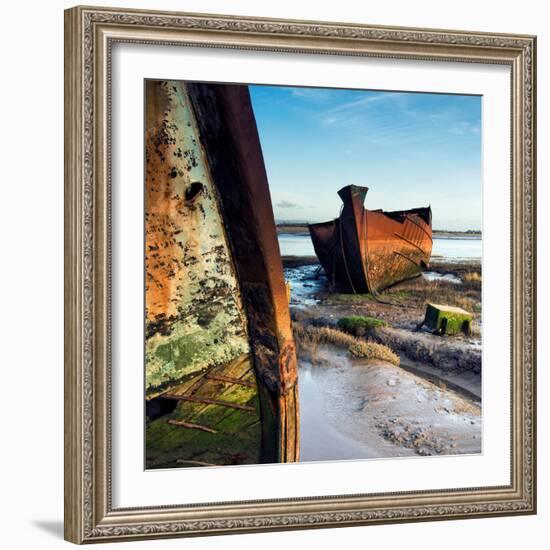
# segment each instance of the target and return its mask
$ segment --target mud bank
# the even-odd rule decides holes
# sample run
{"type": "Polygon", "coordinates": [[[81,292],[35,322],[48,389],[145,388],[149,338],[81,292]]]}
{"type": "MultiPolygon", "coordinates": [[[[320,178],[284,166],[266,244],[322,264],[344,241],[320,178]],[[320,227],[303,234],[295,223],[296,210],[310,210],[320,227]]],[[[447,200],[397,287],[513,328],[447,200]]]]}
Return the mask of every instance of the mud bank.
{"type": "Polygon", "coordinates": [[[382,362],[370,362],[352,358],[344,351],[325,345],[318,353],[315,361],[300,361],[301,437],[301,461],[402,457],[481,453],[481,412],[479,404],[451,390],[442,388],[402,368],[382,362]]]}
{"type": "Polygon", "coordinates": [[[375,340],[388,346],[395,351],[415,361],[426,363],[436,366],[440,370],[444,372],[452,371],[469,370],[481,375],[481,345],[479,340],[459,338],[455,339],[443,338],[424,331],[413,331],[397,328],[385,327],[380,329],[373,329],[372,336],[375,340]]]}
{"type": "Polygon", "coordinates": [[[307,260],[302,266],[296,257],[284,262],[285,277],[291,287],[290,306],[294,322],[319,326],[335,326],[340,318],[348,316],[365,316],[382,320],[387,323],[387,327],[374,329],[367,334],[357,334],[377,340],[411,361],[426,364],[443,371],[470,371],[480,375],[481,370],[481,269],[478,262],[458,263],[443,262],[431,266],[430,271],[415,279],[395,286],[383,292],[378,300],[367,294],[333,294],[328,287],[328,283],[318,265],[307,260]],[[442,337],[434,335],[425,330],[417,330],[417,326],[424,319],[426,303],[430,301],[462,307],[474,314],[472,335],[467,337],[460,334],[453,337],[442,337]]]}
{"type": "Polygon", "coordinates": [[[399,284],[383,292],[380,301],[367,294],[335,294],[328,288],[328,282],[315,258],[290,257],[283,260],[285,277],[291,288],[290,305],[294,326],[336,327],[339,319],[348,316],[366,316],[384,321],[387,326],[370,328],[356,335],[385,345],[399,355],[400,367],[380,361],[372,362],[353,358],[344,348],[325,345],[299,357],[299,383],[301,418],[301,461],[402,457],[481,453],[481,267],[479,262],[449,262],[442,259],[431,264],[429,271],[416,279],[399,284]],[[442,337],[416,328],[425,315],[425,304],[429,301],[460,306],[474,313],[473,334],[442,337]]]}

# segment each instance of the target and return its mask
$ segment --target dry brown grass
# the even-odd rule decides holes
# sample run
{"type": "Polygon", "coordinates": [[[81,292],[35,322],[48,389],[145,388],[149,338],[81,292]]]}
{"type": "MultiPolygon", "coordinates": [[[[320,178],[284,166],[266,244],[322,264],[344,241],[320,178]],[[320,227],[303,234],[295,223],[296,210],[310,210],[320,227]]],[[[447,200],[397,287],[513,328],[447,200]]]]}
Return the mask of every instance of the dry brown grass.
{"type": "Polygon", "coordinates": [[[472,281],[461,284],[456,284],[446,281],[429,281],[419,278],[399,285],[399,289],[410,293],[410,300],[417,303],[418,306],[422,306],[428,302],[442,303],[448,305],[460,307],[468,311],[473,312],[475,307],[480,301],[480,295],[481,281],[472,281]],[[475,286],[479,288],[472,288],[475,286]]]}
{"type": "Polygon", "coordinates": [[[482,280],[481,273],[477,272],[468,272],[463,275],[463,279],[466,281],[471,282],[481,282],[482,280]]]}
{"type": "Polygon", "coordinates": [[[475,291],[480,292],[482,284],[482,277],[480,272],[472,271],[473,272],[468,272],[461,274],[462,284],[463,289],[467,291],[475,291]]]}
{"type": "Polygon", "coordinates": [[[331,344],[348,350],[352,356],[372,360],[376,359],[386,361],[395,365],[399,365],[399,357],[387,346],[367,340],[360,339],[339,330],[327,327],[323,327],[305,326],[298,323],[293,323],[293,329],[297,352],[299,357],[308,360],[315,361],[317,357],[319,346],[323,344],[331,344]]]}

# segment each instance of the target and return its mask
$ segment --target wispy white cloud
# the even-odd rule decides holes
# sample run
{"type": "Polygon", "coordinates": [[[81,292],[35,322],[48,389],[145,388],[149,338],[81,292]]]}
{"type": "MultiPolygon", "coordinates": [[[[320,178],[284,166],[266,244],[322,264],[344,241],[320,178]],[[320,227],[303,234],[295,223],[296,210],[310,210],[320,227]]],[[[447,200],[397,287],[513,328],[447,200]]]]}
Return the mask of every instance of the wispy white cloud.
{"type": "Polygon", "coordinates": [[[288,88],[292,97],[306,100],[310,102],[318,104],[322,104],[330,102],[334,99],[334,90],[330,89],[312,88],[303,87],[305,88],[288,88]]]}
{"type": "Polygon", "coordinates": [[[346,112],[352,110],[352,111],[366,106],[370,106],[376,103],[389,101],[394,103],[402,101],[405,96],[405,94],[398,92],[379,92],[374,95],[369,95],[350,101],[343,103],[325,111],[325,114],[333,114],[346,112]]]}
{"type": "Polygon", "coordinates": [[[282,200],[274,205],[280,208],[294,208],[298,207],[298,204],[286,200],[282,200]]]}
{"type": "Polygon", "coordinates": [[[319,123],[323,126],[335,126],[348,129],[364,130],[376,128],[379,124],[383,124],[387,120],[386,116],[379,112],[381,104],[390,104],[385,108],[393,108],[403,116],[409,116],[411,117],[417,114],[412,111],[407,112],[406,107],[407,106],[405,94],[397,92],[379,92],[379,93],[366,95],[350,101],[345,102],[325,110],[318,114],[319,123]]]}

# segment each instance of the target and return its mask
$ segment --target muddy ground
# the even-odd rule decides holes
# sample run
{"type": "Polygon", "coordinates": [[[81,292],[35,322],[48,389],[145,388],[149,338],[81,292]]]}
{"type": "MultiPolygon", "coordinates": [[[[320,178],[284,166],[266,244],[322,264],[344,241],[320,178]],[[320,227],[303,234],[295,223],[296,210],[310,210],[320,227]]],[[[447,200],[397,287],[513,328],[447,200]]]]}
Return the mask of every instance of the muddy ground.
{"type": "Polygon", "coordinates": [[[361,336],[387,345],[400,356],[401,363],[399,367],[380,362],[372,364],[351,358],[345,350],[324,346],[312,361],[310,356],[299,358],[301,417],[301,461],[402,456],[476,453],[481,451],[481,267],[479,262],[433,262],[428,271],[416,279],[399,284],[383,292],[378,301],[370,295],[332,294],[315,258],[288,258],[283,259],[286,280],[291,283],[291,311],[294,324],[334,327],[340,318],[352,315],[373,317],[385,321],[387,326],[370,330],[361,336]],[[474,314],[472,335],[438,336],[416,328],[424,317],[426,302],[459,306],[474,314]]]}
{"type": "Polygon", "coordinates": [[[352,358],[345,352],[330,346],[322,346],[315,362],[305,361],[300,364],[301,436],[301,461],[418,456],[479,453],[481,449],[481,414],[480,403],[434,384],[401,368],[382,362],[370,362],[352,358]]]}

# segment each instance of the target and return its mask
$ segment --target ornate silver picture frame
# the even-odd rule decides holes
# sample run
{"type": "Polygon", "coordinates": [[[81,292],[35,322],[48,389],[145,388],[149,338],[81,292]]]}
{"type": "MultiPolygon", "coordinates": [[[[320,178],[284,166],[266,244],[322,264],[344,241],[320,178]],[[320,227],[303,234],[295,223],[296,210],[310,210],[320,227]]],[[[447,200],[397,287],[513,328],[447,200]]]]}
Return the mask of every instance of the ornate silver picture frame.
{"type": "Polygon", "coordinates": [[[65,11],[65,526],[65,539],[75,543],[82,543],[360,525],[536,513],[536,355],[536,108],[536,38],[532,36],[356,25],[352,24],[280,20],[105,8],[77,7],[65,11]],[[112,48],[117,43],[281,52],[431,61],[502,65],[509,68],[511,76],[511,160],[509,185],[511,189],[511,337],[510,483],[506,485],[414,491],[295,497],[126,508],[113,507],[112,493],[113,477],[111,449],[112,376],[111,351],[111,228],[113,212],[111,206],[111,132],[112,48]]]}

